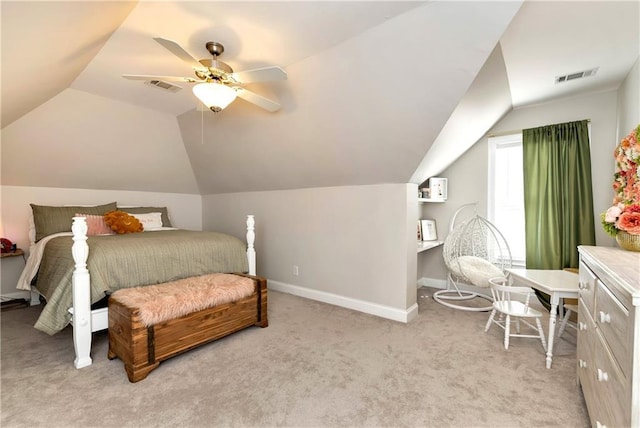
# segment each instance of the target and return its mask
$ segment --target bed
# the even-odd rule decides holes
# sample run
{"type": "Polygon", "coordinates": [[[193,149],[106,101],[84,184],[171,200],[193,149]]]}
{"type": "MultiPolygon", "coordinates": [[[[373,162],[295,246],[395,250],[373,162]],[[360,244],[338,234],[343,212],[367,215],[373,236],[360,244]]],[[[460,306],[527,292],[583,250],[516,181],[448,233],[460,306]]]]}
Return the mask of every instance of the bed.
{"type": "MultiPolygon", "coordinates": [[[[145,232],[139,233],[102,235],[88,232],[99,213],[114,208],[114,203],[96,207],[45,207],[33,205],[34,226],[30,233],[33,243],[27,263],[18,284],[18,288],[37,292],[47,300],[35,327],[48,334],[56,334],[70,323],[73,327],[74,346],[76,357],[74,363],[76,368],[86,367],[92,363],[90,355],[92,332],[106,329],[108,325],[108,307],[96,307],[110,292],[123,288],[156,284],[209,273],[226,273],[241,272],[256,275],[254,216],[248,215],[246,221],[246,244],[236,237],[220,233],[183,230],[171,227],[165,208],[154,214],[165,226],[145,224],[145,232]],[[72,211],[72,223],[69,231],[69,215],[72,211]]],[[[144,220],[146,213],[138,211],[137,217],[144,220]]],[[[136,212],[134,208],[117,208],[136,212]]]]}

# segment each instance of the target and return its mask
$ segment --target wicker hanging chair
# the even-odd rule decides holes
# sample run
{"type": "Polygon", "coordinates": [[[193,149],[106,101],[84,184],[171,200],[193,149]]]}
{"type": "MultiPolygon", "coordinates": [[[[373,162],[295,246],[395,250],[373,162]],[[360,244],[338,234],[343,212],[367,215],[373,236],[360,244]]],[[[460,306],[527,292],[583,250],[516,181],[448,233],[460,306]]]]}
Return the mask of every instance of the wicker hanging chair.
{"type": "Polygon", "coordinates": [[[506,270],[512,266],[512,258],[508,243],[499,230],[490,222],[476,213],[468,219],[463,221],[458,221],[458,216],[462,211],[471,207],[475,207],[475,203],[462,206],[455,212],[450,223],[449,233],[444,242],[443,255],[445,263],[448,269],[447,282],[447,289],[436,292],[433,296],[436,301],[446,306],[467,311],[486,311],[491,310],[492,306],[485,303],[478,305],[481,299],[492,301],[490,295],[471,290],[475,287],[489,288],[489,279],[499,277],[506,277],[506,270]],[[466,291],[460,288],[465,285],[466,291]]]}

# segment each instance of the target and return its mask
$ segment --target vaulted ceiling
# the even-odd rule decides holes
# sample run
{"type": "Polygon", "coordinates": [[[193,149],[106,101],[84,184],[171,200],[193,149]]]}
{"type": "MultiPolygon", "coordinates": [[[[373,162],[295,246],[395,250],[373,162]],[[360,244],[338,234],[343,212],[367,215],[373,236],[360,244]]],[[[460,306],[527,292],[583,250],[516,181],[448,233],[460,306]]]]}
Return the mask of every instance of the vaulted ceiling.
{"type": "Polygon", "coordinates": [[[616,89],[638,57],[638,2],[411,2],[186,2],[113,2],[109,1],[39,2],[2,0],[2,184],[153,191],[202,194],[326,186],[421,181],[443,169],[485,133],[508,109],[587,91],[616,89]],[[191,76],[190,68],[152,39],[159,36],[175,40],[196,58],[208,57],[204,44],[216,40],[226,46],[222,59],[237,71],[279,64],[289,73],[286,81],[248,85],[250,90],[278,101],[283,109],[272,114],[238,99],[220,114],[198,111],[188,83],[179,92],[171,93],[120,77],[124,74],[191,76]],[[555,85],[556,76],[599,67],[595,76],[555,85]]]}

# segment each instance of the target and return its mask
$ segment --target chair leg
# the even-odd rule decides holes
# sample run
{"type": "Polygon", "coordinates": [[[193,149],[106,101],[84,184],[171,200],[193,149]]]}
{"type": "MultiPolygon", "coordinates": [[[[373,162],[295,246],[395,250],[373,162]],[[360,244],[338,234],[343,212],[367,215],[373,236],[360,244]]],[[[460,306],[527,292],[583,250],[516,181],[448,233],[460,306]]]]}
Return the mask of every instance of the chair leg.
{"type": "Polygon", "coordinates": [[[516,317],[516,331],[519,335],[520,333],[520,318],[516,317]]]}
{"type": "Polygon", "coordinates": [[[493,309],[487,322],[484,330],[485,332],[485,334],[489,330],[494,319],[496,313],[496,309],[493,309]]]}
{"type": "Polygon", "coordinates": [[[544,331],[542,328],[541,322],[540,322],[539,318],[535,318],[536,323],[539,334],[542,344],[543,348],[546,353],[547,349],[547,346],[545,338],[544,331]]]}
{"type": "Polygon", "coordinates": [[[559,329],[557,337],[558,339],[561,338],[561,337],[565,330],[568,320],[572,313],[571,309],[566,309],[565,312],[564,316],[559,329]]]}
{"type": "Polygon", "coordinates": [[[505,332],[504,343],[505,349],[509,350],[508,349],[509,345],[510,329],[510,323],[511,323],[509,315],[506,315],[505,326],[505,332]]]}

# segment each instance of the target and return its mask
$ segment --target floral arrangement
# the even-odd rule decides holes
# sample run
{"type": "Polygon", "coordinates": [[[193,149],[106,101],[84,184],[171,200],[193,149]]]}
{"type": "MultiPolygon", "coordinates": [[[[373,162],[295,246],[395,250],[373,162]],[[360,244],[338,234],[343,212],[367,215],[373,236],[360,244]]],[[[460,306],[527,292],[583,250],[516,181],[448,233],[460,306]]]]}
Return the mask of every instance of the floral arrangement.
{"type": "Polygon", "coordinates": [[[606,212],[601,214],[602,223],[606,232],[615,237],[619,230],[634,235],[640,235],[640,172],[639,168],[640,160],[640,125],[639,125],[626,136],[615,149],[614,156],[616,163],[613,187],[615,194],[612,205],[606,212]]]}

